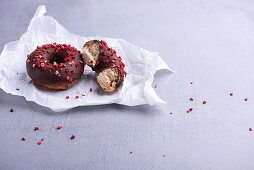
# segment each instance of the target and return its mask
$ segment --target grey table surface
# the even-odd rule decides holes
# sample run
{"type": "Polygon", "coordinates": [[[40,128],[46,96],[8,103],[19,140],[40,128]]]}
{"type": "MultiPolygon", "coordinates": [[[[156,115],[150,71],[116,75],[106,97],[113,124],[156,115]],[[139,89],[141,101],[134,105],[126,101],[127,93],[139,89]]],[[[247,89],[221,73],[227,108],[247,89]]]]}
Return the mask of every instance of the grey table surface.
{"type": "Polygon", "coordinates": [[[71,32],[84,36],[103,36],[124,39],[150,51],[158,51],[165,61],[176,73],[170,74],[164,71],[156,73],[154,83],[158,85],[156,92],[167,104],[146,105],[130,107],[113,104],[100,106],[78,107],[64,112],[56,113],[33,102],[27,102],[24,97],[11,96],[0,89],[0,169],[109,169],[203,169],[254,169],[254,132],[248,129],[254,127],[254,81],[253,72],[254,50],[254,1],[183,0],[157,1],[150,0],[144,1],[135,0],[121,1],[83,0],[79,1],[55,0],[48,1],[10,0],[0,0],[0,51],[5,43],[19,39],[25,31],[37,7],[42,4],[46,5],[47,11],[46,15],[52,16],[60,23],[71,32]],[[45,139],[40,146],[36,144],[41,138],[45,139]],[[193,112],[185,113],[188,108],[193,108],[193,112]],[[57,125],[64,126],[60,131],[56,129],[57,125]],[[72,134],[76,135],[75,140],[69,140],[72,134]],[[33,131],[35,126],[39,126],[39,131],[33,131]],[[190,97],[194,97],[194,101],[189,101],[190,97]],[[203,100],[207,100],[207,104],[202,104],[203,100]],[[26,137],[26,141],[21,141],[22,137],[26,137]],[[15,112],[9,112],[12,107],[15,112]],[[228,95],[233,92],[233,96],[228,95]],[[248,97],[248,101],[243,100],[248,97]]]}

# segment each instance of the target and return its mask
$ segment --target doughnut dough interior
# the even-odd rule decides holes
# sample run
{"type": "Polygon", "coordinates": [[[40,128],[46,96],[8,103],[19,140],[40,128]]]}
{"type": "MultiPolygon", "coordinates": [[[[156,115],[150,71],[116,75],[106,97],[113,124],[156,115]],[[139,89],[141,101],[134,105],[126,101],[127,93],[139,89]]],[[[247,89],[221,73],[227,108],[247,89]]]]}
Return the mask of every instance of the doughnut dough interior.
{"type": "Polygon", "coordinates": [[[100,44],[95,41],[89,41],[85,47],[84,45],[83,52],[83,58],[87,64],[87,65],[91,67],[95,67],[95,65],[98,59],[98,57],[100,53],[100,44]]]}
{"type": "Polygon", "coordinates": [[[120,79],[119,75],[114,68],[108,68],[98,74],[97,79],[98,82],[101,87],[106,91],[112,93],[114,92],[120,79]]]}

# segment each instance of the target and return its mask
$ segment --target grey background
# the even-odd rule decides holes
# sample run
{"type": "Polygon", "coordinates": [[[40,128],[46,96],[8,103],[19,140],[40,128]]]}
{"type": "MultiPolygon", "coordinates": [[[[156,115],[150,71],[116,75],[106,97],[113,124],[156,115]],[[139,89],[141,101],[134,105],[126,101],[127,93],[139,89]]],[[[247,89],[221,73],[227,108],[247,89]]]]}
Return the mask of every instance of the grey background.
{"type": "Polygon", "coordinates": [[[47,11],[46,15],[52,16],[61,24],[71,32],[84,36],[104,36],[124,39],[151,51],[158,51],[165,61],[176,72],[172,74],[162,71],[156,73],[154,83],[158,85],[156,92],[167,104],[148,105],[129,107],[114,104],[101,106],[79,107],[64,112],[56,113],[47,108],[42,107],[32,102],[28,102],[22,97],[12,96],[0,90],[0,169],[139,169],[254,169],[254,132],[248,131],[250,127],[254,128],[254,79],[253,75],[254,47],[254,1],[178,0],[116,1],[86,0],[78,1],[56,0],[46,1],[38,0],[34,1],[24,0],[0,0],[0,50],[2,51],[5,43],[16,40],[24,33],[37,7],[42,4],[46,5],[47,11]],[[40,146],[35,143],[42,138],[46,138],[40,146]],[[185,113],[190,107],[194,107],[192,113],[185,113]],[[33,131],[34,126],[40,126],[40,131],[33,131]],[[60,130],[55,130],[58,124],[64,127],[60,130]],[[75,140],[69,139],[72,134],[77,135],[75,140]],[[230,97],[229,92],[234,92],[234,96],[230,97]],[[190,96],[196,99],[189,102],[190,96]],[[206,105],[201,104],[203,100],[207,101],[206,105]],[[12,107],[16,111],[8,112],[12,107]],[[26,137],[26,141],[21,141],[22,137],[26,137]],[[242,99],[249,98],[247,102],[242,99]]]}

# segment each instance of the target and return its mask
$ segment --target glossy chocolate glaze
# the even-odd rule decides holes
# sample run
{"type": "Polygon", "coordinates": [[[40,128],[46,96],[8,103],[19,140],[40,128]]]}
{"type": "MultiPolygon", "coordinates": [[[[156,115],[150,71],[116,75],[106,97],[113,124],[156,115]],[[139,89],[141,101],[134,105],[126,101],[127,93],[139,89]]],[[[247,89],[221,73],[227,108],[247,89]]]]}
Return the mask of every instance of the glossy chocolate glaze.
{"type": "Polygon", "coordinates": [[[75,80],[79,80],[83,74],[84,70],[84,62],[82,57],[80,53],[76,48],[69,45],[63,44],[57,44],[47,44],[39,47],[35,50],[28,56],[26,66],[27,72],[31,79],[38,82],[46,84],[52,84],[67,83],[71,84],[71,82],[75,80]]]}

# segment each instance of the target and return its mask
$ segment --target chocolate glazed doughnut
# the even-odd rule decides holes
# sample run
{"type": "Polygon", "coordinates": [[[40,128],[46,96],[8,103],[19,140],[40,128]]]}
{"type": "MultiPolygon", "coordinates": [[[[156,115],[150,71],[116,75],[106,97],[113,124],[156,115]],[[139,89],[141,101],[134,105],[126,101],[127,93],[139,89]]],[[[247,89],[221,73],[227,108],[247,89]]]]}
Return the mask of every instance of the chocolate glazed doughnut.
{"type": "Polygon", "coordinates": [[[111,93],[113,93],[117,88],[123,81],[127,74],[124,70],[125,65],[122,61],[121,57],[116,55],[116,51],[113,49],[108,47],[107,43],[105,41],[101,40],[102,41],[96,40],[92,40],[87,42],[86,42],[82,49],[82,56],[87,65],[91,67],[93,71],[95,71],[98,73],[97,80],[99,84],[103,89],[105,91],[111,93]]]}
{"type": "Polygon", "coordinates": [[[32,53],[27,55],[27,61],[26,66],[27,72],[30,77],[34,83],[38,84],[51,89],[58,90],[63,90],[68,88],[76,84],[83,74],[84,70],[84,64],[83,59],[80,53],[76,48],[66,44],[60,44],[52,43],[54,44],[49,44],[38,46],[32,53]]]}

